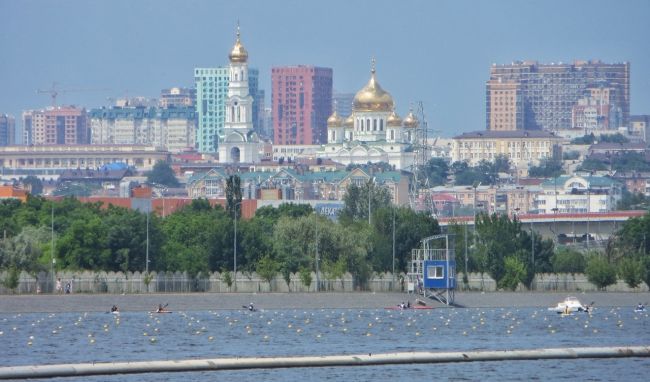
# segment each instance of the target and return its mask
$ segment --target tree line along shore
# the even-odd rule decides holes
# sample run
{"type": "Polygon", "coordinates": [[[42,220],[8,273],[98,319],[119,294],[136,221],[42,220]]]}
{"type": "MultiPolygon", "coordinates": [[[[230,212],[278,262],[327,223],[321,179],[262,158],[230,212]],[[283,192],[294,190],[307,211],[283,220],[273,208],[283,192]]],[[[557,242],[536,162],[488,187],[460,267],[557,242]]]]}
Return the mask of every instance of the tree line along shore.
{"type": "MultiPolygon", "coordinates": [[[[370,290],[370,282],[379,275],[389,273],[404,274],[408,270],[412,249],[419,248],[421,239],[441,232],[438,222],[429,214],[391,205],[388,190],[369,184],[349,187],[337,222],[319,215],[308,205],[284,204],[277,208],[263,207],[250,219],[241,219],[241,195],[231,192],[225,208],[211,205],[206,199],[196,199],[189,205],[163,218],[155,214],[95,203],[83,203],[71,196],[58,201],[30,195],[25,202],[14,200],[0,200],[0,224],[3,234],[0,250],[0,269],[3,287],[12,291],[18,287],[21,271],[34,276],[46,271],[48,280],[54,280],[57,274],[88,271],[99,272],[140,272],[149,284],[153,274],[182,272],[197,281],[214,272],[219,272],[225,284],[233,287],[235,263],[238,274],[256,274],[268,284],[280,277],[289,285],[296,276],[303,285],[313,285],[318,277],[327,280],[340,280],[349,275],[354,290],[370,290]]],[[[486,275],[495,281],[497,290],[533,289],[538,274],[584,274],[591,283],[601,290],[622,280],[631,289],[642,287],[650,281],[650,249],[647,242],[650,231],[650,214],[628,220],[603,250],[580,251],[570,247],[560,246],[536,233],[525,230],[517,219],[502,215],[477,214],[475,230],[468,229],[461,224],[450,224],[447,232],[453,234],[459,273],[486,275]]],[[[463,279],[458,283],[469,285],[469,279],[463,279]]]]}

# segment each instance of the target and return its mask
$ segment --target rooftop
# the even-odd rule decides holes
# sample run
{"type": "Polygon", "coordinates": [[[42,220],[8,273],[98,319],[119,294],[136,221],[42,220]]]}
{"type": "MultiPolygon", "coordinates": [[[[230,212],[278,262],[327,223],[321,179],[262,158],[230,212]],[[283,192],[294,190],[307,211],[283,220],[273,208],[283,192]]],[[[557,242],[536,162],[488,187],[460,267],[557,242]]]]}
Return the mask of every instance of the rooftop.
{"type": "Polygon", "coordinates": [[[525,130],[503,131],[498,131],[486,130],[484,131],[478,131],[462,133],[462,134],[454,137],[453,139],[496,139],[519,138],[548,138],[561,139],[552,133],[540,130],[525,130]]]}

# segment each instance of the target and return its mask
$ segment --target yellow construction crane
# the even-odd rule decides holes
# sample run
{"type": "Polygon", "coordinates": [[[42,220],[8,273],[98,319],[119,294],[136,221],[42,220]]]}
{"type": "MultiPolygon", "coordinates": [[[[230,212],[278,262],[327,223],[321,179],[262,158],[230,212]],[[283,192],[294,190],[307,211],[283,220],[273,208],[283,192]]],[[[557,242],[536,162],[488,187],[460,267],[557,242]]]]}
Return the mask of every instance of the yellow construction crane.
{"type": "Polygon", "coordinates": [[[59,94],[63,94],[73,92],[78,92],[101,91],[107,91],[111,89],[97,88],[80,88],[60,89],[57,87],[58,83],[54,81],[50,89],[38,89],[36,94],[49,94],[51,98],[51,102],[53,107],[57,106],[56,105],[56,99],[59,94]]]}

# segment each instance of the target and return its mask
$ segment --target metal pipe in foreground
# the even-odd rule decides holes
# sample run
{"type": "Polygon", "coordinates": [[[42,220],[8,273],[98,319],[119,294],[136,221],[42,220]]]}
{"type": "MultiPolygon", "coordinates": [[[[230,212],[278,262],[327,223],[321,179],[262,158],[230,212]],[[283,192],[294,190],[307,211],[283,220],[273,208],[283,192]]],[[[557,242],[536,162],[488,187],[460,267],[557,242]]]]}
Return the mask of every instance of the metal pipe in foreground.
{"type": "Polygon", "coordinates": [[[448,352],[435,353],[429,352],[389,353],[348,355],[280,357],[225,358],[209,359],[103,363],[89,363],[0,367],[0,379],[66,377],[77,376],[123,374],[162,372],[183,372],[217,370],[312,367],[387,365],[389,364],[439,363],[486,361],[564,359],[597,358],[650,357],[650,346],[631,346],[625,347],[550,348],[543,349],[492,351],[448,352]]]}

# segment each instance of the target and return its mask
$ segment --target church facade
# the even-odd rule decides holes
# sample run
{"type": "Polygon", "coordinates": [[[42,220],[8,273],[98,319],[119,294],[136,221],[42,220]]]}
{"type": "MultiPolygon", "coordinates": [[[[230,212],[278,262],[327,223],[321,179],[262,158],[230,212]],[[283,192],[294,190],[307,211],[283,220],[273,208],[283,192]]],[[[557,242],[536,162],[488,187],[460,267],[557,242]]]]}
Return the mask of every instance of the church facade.
{"type": "Polygon", "coordinates": [[[367,85],[357,92],[353,100],[352,112],[346,119],[338,115],[336,111],[327,119],[327,144],[323,145],[316,155],[322,158],[328,158],[343,164],[362,164],[382,162],[386,162],[400,170],[411,170],[415,162],[414,146],[417,142],[416,132],[419,123],[412,111],[402,120],[396,113],[392,96],[380,86],[376,78],[376,73],[373,60],[371,72],[371,77],[367,85]]]}
{"type": "Polygon", "coordinates": [[[249,93],[248,53],[241,42],[240,33],[238,25],[236,42],[229,56],[229,79],[228,96],[225,107],[225,116],[224,135],[220,139],[218,150],[220,163],[255,163],[260,161],[260,155],[261,145],[259,137],[253,128],[253,98],[249,93]]]}

